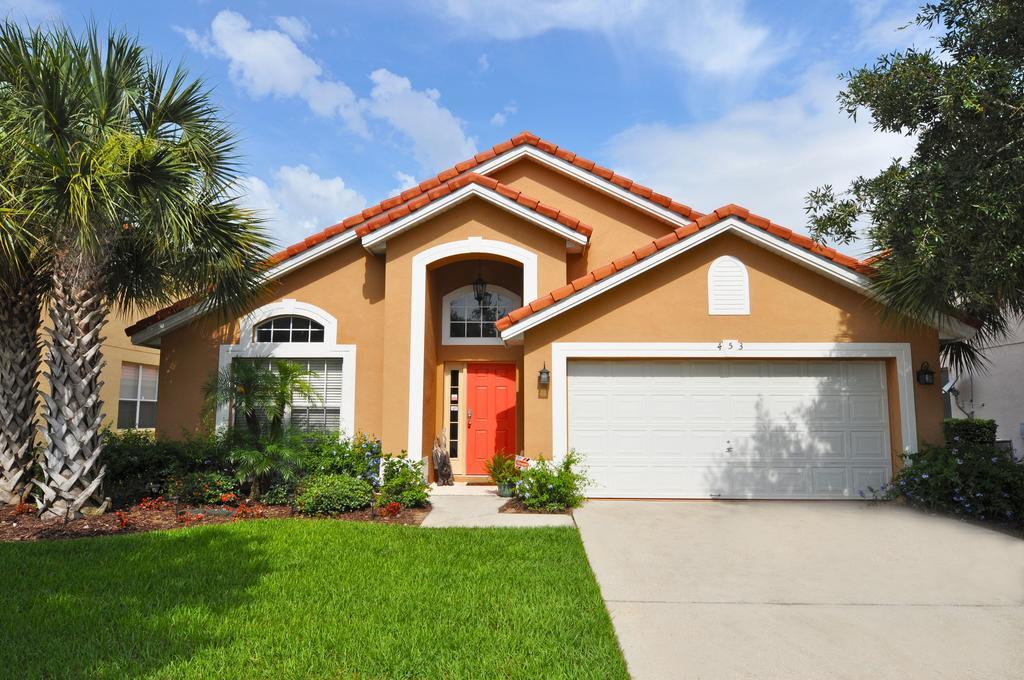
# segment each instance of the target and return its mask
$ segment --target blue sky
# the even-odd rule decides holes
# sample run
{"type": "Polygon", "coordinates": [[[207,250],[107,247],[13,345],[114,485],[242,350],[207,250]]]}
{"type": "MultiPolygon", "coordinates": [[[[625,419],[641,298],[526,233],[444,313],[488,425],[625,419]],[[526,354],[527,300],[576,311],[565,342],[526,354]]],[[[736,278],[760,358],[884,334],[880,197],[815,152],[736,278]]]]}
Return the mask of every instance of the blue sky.
{"type": "Polygon", "coordinates": [[[0,10],[27,22],[62,21],[79,28],[89,19],[135,32],[154,53],[171,62],[181,61],[215,88],[215,99],[238,131],[245,160],[244,200],[264,211],[274,237],[286,245],[525,129],[610,167],[705,212],[732,201],[794,228],[803,228],[803,197],[810,188],[828,181],[841,187],[858,174],[871,174],[912,148],[912,139],[875,133],[865,119],[855,124],[837,110],[838,73],[871,61],[881,52],[930,41],[920,29],[895,30],[913,17],[917,3],[894,0],[783,2],[728,0],[488,0],[440,0],[360,2],[179,0],[172,2],[0,0],[0,10]]]}

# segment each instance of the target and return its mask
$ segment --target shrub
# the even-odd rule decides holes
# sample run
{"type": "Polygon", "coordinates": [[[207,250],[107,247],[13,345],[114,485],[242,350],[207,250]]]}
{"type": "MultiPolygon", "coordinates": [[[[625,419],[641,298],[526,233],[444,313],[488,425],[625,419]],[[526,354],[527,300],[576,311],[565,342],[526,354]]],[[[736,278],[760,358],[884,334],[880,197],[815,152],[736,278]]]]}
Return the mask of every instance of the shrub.
{"type": "Polygon", "coordinates": [[[301,448],[301,442],[292,436],[282,441],[270,442],[251,447],[239,448],[232,450],[230,458],[236,469],[236,476],[239,482],[249,484],[250,496],[254,499],[259,499],[263,489],[278,481],[289,482],[297,477],[301,468],[301,462],[304,454],[301,448]]]}
{"type": "Polygon", "coordinates": [[[579,507],[585,499],[584,490],[590,482],[583,472],[574,469],[580,462],[580,457],[575,451],[571,451],[557,464],[543,460],[534,462],[529,468],[521,472],[516,487],[515,494],[527,509],[548,512],[561,512],[567,509],[579,507]]]}
{"type": "Polygon", "coordinates": [[[497,452],[489,460],[485,462],[485,469],[495,484],[502,485],[514,483],[519,476],[519,472],[515,465],[515,456],[501,452],[497,452]]]}
{"type": "Polygon", "coordinates": [[[172,479],[179,479],[190,472],[214,472],[231,473],[231,467],[227,461],[230,444],[229,438],[223,435],[189,435],[180,441],[155,440],[151,432],[137,430],[111,431],[103,432],[104,448],[102,456],[106,471],[104,479],[104,494],[110,497],[115,508],[129,506],[144,498],[169,493],[169,484],[172,479]]]}
{"type": "Polygon", "coordinates": [[[310,515],[338,513],[366,508],[373,502],[373,493],[370,484],[364,480],[354,478],[346,475],[330,474],[309,477],[303,484],[295,500],[295,507],[299,512],[310,515]]]}
{"type": "Polygon", "coordinates": [[[377,507],[384,507],[391,503],[396,502],[405,508],[426,506],[429,499],[429,486],[425,480],[422,461],[412,462],[404,458],[389,457],[384,459],[382,479],[377,503],[377,507]]]}
{"type": "Polygon", "coordinates": [[[292,503],[296,492],[296,485],[293,479],[291,482],[281,482],[271,485],[266,491],[261,494],[260,501],[265,504],[270,505],[288,505],[292,503]]]}
{"type": "Polygon", "coordinates": [[[233,478],[225,474],[217,472],[192,472],[175,479],[169,484],[169,490],[178,497],[181,502],[188,504],[212,505],[221,503],[221,498],[230,494],[237,494],[239,490],[238,485],[233,478]]]}
{"type": "Polygon", "coordinates": [[[360,433],[351,438],[338,438],[334,433],[308,434],[306,440],[306,449],[303,460],[303,467],[308,474],[342,474],[363,479],[368,482],[376,489],[379,485],[379,478],[381,455],[381,444],[379,440],[360,433]]]}
{"type": "MultiPolygon", "coordinates": [[[[919,452],[909,455],[909,464],[899,471],[890,483],[877,490],[871,489],[876,498],[888,500],[902,498],[911,504],[931,511],[1001,523],[1024,528],[1024,465],[994,446],[975,443],[964,444],[963,435],[953,434],[962,438],[945,447],[925,445],[919,452]]],[[[979,438],[972,438],[970,442],[978,442],[979,438]]]]}
{"type": "Polygon", "coordinates": [[[951,419],[944,420],[943,427],[946,444],[951,447],[956,446],[960,447],[977,445],[991,447],[995,446],[997,426],[995,420],[977,419],[951,419]]]}

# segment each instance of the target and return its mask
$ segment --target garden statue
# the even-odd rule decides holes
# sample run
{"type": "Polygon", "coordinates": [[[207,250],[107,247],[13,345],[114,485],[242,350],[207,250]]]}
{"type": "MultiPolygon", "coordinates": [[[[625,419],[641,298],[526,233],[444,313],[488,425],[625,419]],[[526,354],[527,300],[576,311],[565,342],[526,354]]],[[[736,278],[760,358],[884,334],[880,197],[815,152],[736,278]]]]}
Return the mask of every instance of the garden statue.
{"type": "Polygon", "coordinates": [[[443,433],[435,439],[432,451],[432,456],[435,474],[435,481],[438,486],[449,486],[454,485],[453,477],[447,444],[447,439],[443,433]]]}

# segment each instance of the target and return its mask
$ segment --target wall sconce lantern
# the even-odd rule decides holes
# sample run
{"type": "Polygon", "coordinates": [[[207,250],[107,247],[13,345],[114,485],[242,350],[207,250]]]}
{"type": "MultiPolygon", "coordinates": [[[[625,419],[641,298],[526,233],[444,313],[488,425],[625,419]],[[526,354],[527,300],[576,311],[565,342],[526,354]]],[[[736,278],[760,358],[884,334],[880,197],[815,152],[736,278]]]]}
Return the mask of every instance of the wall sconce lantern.
{"type": "Polygon", "coordinates": [[[541,386],[548,386],[550,382],[550,371],[546,367],[546,361],[542,368],[539,372],[538,377],[538,384],[541,386]]]}
{"type": "Polygon", "coordinates": [[[921,365],[916,374],[917,382],[922,385],[933,385],[935,381],[935,371],[931,370],[928,362],[924,361],[921,365]]]}

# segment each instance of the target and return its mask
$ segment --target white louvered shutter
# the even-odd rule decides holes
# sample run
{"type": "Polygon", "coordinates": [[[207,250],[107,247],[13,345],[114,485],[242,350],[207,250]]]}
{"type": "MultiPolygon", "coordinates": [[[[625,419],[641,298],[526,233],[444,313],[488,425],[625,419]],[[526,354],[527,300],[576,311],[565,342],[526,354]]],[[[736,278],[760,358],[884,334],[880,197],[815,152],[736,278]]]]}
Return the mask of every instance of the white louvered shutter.
{"type": "Polygon", "coordinates": [[[710,315],[750,315],[748,274],[745,266],[737,258],[730,256],[723,256],[716,259],[710,266],[708,274],[708,311],[710,315]]]}

